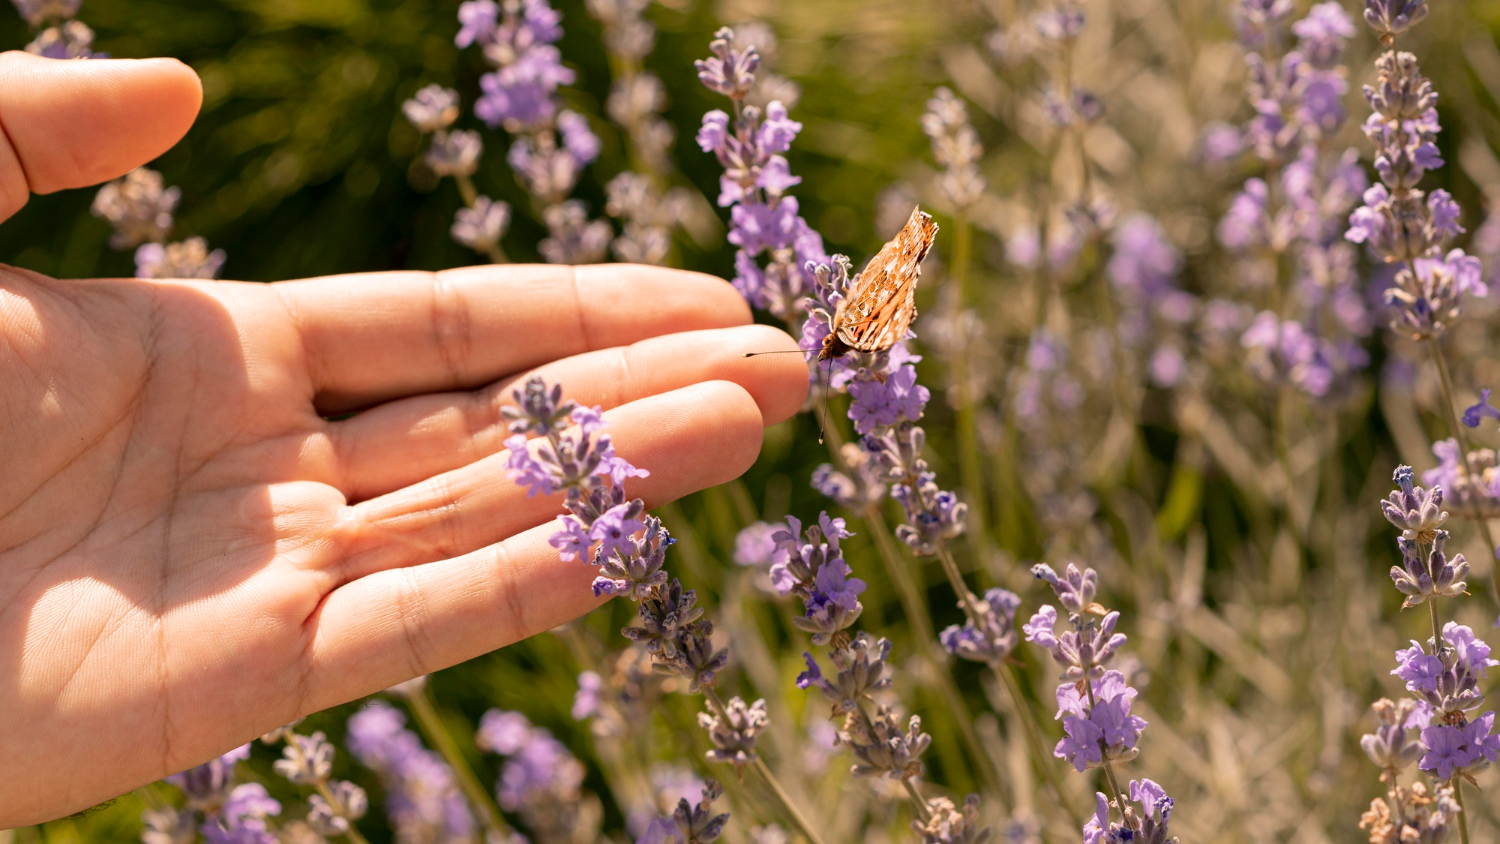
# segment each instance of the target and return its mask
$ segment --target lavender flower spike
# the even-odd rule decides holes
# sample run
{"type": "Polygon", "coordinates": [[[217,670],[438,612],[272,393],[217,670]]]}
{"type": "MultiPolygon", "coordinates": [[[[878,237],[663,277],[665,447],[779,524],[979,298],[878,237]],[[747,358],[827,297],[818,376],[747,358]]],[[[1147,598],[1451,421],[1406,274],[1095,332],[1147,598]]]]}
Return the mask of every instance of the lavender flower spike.
{"type": "Polygon", "coordinates": [[[1480,400],[1474,405],[1466,409],[1462,418],[1463,423],[1469,428],[1478,428],[1484,418],[1489,418],[1500,420],[1500,410],[1490,405],[1491,390],[1486,388],[1481,390],[1480,400]]]}
{"type": "Polygon", "coordinates": [[[1403,566],[1391,568],[1390,574],[1397,589],[1407,596],[1402,609],[1419,605],[1434,597],[1455,597],[1466,593],[1466,583],[1463,579],[1468,574],[1469,565],[1461,553],[1449,559],[1444,552],[1444,545],[1448,537],[1448,531],[1438,530],[1432,534],[1430,551],[1424,552],[1420,542],[1405,535],[1397,540],[1403,557],[1403,566]]]}
{"type": "Polygon", "coordinates": [[[1443,490],[1438,485],[1427,489],[1413,484],[1414,473],[1410,466],[1402,465],[1395,470],[1394,480],[1398,487],[1381,504],[1382,511],[1388,521],[1403,532],[1403,537],[1422,542],[1432,542],[1449,515],[1442,510],[1443,490]]]}
{"type": "Polygon", "coordinates": [[[978,606],[982,616],[977,627],[973,621],[968,621],[961,627],[956,625],[946,628],[940,635],[940,640],[945,649],[962,658],[998,665],[1013,651],[1019,640],[1014,621],[1015,613],[1021,602],[1019,597],[1004,589],[995,588],[987,591],[978,606]]]}
{"type": "Polygon", "coordinates": [[[736,696],[727,701],[721,714],[699,713],[698,718],[700,725],[707,731],[716,748],[707,752],[707,756],[710,760],[733,764],[738,772],[757,759],[756,746],[758,736],[769,724],[765,701],[757,700],[748,706],[741,697],[736,696]]]}

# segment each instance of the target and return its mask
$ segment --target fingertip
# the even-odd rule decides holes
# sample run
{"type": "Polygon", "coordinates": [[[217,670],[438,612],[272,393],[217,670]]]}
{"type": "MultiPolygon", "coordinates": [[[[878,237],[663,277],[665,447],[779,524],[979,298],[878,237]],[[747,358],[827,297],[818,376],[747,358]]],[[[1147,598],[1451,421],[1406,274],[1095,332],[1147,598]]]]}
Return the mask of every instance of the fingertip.
{"type": "Polygon", "coordinates": [[[0,121],[30,193],[44,193],[92,185],[120,176],[168,151],[190,128],[202,104],[202,86],[194,70],[174,59],[95,59],[84,61],[60,61],[12,52],[0,55],[0,121]]]}

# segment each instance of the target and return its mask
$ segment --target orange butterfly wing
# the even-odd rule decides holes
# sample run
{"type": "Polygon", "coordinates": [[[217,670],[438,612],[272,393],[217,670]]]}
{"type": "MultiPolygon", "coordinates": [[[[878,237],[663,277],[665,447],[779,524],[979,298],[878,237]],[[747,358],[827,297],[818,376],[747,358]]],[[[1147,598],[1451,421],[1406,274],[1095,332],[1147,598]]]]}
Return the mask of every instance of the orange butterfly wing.
{"type": "Polygon", "coordinates": [[[850,292],[835,315],[833,329],[839,340],[854,350],[870,353],[887,350],[904,338],[916,314],[915,293],[920,274],[920,266],[933,244],[938,228],[931,216],[916,208],[901,231],[884,246],[852,283],[850,292]]]}

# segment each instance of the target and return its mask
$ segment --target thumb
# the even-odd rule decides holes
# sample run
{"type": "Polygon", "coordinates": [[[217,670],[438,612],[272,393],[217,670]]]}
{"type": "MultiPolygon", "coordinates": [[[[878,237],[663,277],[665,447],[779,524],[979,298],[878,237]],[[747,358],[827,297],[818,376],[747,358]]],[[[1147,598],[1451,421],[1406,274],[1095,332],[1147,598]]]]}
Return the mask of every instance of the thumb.
{"type": "Polygon", "coordinates": [[[175,59],[123,60],[52,60],[20,52],[0,53],[0,221],[12,216],[27,202],[29,195],[87,186],[116,178],[162,154],[183,137],[195,118],[202,101],[201,85],[194,71],[175,59]]]}

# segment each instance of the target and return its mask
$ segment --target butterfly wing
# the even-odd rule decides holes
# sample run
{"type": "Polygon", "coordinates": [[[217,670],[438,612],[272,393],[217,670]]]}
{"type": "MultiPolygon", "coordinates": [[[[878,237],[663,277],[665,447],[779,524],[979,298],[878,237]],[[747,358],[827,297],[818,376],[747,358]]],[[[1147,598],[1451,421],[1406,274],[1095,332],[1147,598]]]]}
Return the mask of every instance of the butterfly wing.
{"type": "Polygon", "coordinates": [[[905,337],[916,314],[915,293],[920,274],[920,265],[933,244],[938,227],[929,215],[916,208],[906,224],[893,240],[887,243],[861,273],[850,291],[834,327],[839,340],[852,349],[863,352],[877,352],[886,350],[905,337]]]}

